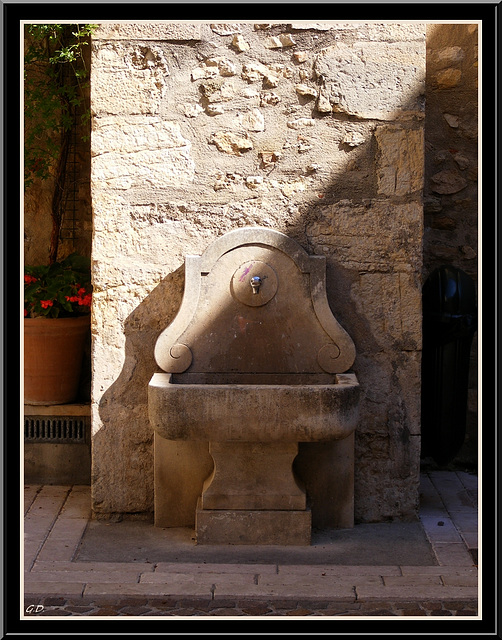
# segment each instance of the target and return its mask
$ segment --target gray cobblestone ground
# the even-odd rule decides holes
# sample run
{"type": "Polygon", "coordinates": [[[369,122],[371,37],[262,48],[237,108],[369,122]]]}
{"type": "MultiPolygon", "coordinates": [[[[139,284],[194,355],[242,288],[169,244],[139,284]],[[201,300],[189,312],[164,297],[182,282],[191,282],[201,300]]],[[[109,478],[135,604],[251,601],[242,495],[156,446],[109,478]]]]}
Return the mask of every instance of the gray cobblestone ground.
{"type": "Polygon", "coordinates": [[[47,597],[35,602],[27,602],[26,607],[32,607],[32,616],[101,616],[105,617],[124,616],[145,617],[174,616],[178,617],[209,616],[235,617],[244,616],[297,616],[301,617],[318,616],[332,617],[337,616],[381,617],[456,616],[477,616],[477,601],[419,601],[381,602],[377,601],[356,603],[283,601],[267,602],[252,602],[230,601],[223,603],[206,603],[188,600],[148,599],[136,598],[124,599],[112,605],[97,602],[81,603],[75,600],[67,600],[63,598],[47,597]]]}

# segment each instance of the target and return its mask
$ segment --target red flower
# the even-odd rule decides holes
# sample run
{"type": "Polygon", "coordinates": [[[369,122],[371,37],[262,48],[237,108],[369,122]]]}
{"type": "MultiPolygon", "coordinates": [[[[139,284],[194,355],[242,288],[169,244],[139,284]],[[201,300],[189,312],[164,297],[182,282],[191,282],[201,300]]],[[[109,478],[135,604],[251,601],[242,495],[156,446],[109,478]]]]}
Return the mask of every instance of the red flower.
{"type": "Polygon", "coordinates": [[[53,306],[53,301],[51,300],[41,300],[40,302],[43,309],[53,306]]]}
{"type": "Polygon", "coordinates": [[[27,309],[24,309],[24,315],[25,317],[29,314],[28,313],[27,309]]]}
{"type": "Polygon", "coordinates": [[[86,296],[78,300],[78,304],[81,306],[90,306],[91,304],[92,296],[91,294],[87,294],[86,296]]]}
{"type": "Polygon", "coordinates": [[[30,275],[24,275],[24,280],[25,284],[30,284],[37,281],[37,278],[34,277],[30,275]]]}

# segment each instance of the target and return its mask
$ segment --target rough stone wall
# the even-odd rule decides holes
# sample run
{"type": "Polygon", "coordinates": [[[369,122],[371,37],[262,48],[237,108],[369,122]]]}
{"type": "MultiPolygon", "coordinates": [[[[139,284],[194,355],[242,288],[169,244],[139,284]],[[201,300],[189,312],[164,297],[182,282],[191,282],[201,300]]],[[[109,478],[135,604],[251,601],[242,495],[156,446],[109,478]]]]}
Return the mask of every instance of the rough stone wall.
{"type": "Polygon", "coordinates": [[[356,438],[355,504],[357,522],[413,517],[417,506],[420,450],[420,389],[423,153],[425,54],[425,24],[104,24],[92,38],[92,120],[93,278],[94,282],[92,419],[93,425],[92,495],[95,517],[111,517],[115,514],[143,517],[153,509],[153,434],[147,418],[147,385],[157,367],[152,353],[158,334],[175,318],[183,292],[183,263],[185,254],[199,254],[222,233],[246,225],[266,225],[294,237],[309,253],[326,255],[328,296],[334,314],[356,343],[357,355],[354,367],[362,388],[361,419],[356,438]]]}
{"type": "MultiPolygon", "coordinates": [[[[427,54],[425,138],[426,144],[424,198],[424,281],[434,268],[446,264],[461,268],[477,282],[478,270],[477,266],[478,180],[478,26],[474,24],[432,24],[427,26],[427,54]]],[[[465,443],[455,462],[477,466],[477,444],[478,434],[477,411],[477,337],[476,333],[471,354],[469,392],[465,443]]]]}

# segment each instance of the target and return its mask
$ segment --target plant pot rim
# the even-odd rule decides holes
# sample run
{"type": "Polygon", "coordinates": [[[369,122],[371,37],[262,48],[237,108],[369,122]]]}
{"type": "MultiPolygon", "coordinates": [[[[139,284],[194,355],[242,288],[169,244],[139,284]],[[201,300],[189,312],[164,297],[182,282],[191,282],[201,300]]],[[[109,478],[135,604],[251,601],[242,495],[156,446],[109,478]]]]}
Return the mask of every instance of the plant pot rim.
{"type": "Polygon", "coordinates": [[[74,316],[57,318],[48,318],[44,316],[41,316],[33,318],[24,318],[24,323],[43,322],[41,321],[48,322],[58,322],[60,323],[65,321],[72,323],[78,320],[84,321],[88,321],[90,318],[90,313],[86,313],[88,314],[83,314],[78,316],[74,316]]]}

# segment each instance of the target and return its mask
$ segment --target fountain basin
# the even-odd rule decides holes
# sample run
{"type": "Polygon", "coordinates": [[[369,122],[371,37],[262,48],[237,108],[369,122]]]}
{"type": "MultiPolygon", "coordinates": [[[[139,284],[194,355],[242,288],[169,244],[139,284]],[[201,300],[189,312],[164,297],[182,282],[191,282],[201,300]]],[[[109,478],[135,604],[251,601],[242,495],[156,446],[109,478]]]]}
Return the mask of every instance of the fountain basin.
{"type": "Polygon", "coordinates": [[[217,374],[195,376],[187,383],[182,376],[166,373],[155,373],[149,385],[148,396],[150,423],[157,434],[168,440],[193,440],[219,442],[237,441],[246,442],[320,442],[344,439],[355,431],[358,419],[359,384],[355,375],[348,373],[331,375],[332,383],[308,383],[310,376],[298,374],[266,375],[256,376],[257,381],[269,380],[268,384],[258,383],[250,384],[251,374],[245,376],[217,374]]]}

